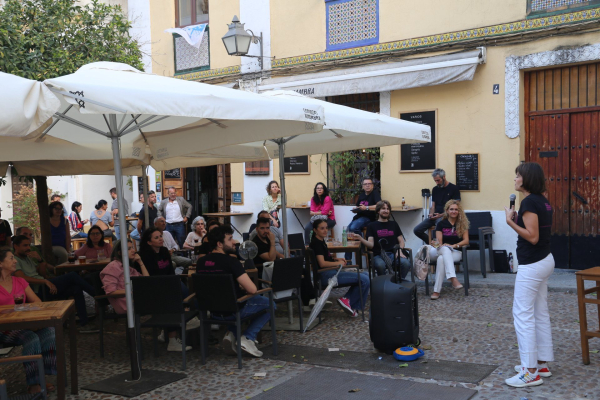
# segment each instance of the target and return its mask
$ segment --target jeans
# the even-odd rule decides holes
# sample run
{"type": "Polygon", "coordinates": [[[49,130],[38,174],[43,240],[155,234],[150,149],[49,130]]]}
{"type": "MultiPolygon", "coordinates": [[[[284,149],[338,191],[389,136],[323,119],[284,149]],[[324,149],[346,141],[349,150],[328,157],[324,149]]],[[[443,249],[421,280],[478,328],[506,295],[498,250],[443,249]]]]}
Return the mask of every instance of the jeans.
{"type": "Polygon", "coordinates": [[[430,228],[435,226],[443,218],[439,218],[435,220],[429,219],[427,216],[423,221],[416,226],[413,231],[416,236],[422,240],[425,244],[429,244],[429,240],[427,232],[430,228]]]}
{"type": "Polygon", "coordinates": [[[95,291],[93,287],[75,272],[72,272],[49,279],[47,279],[57,287],[57,293],[53,295],[51,294],[47,285],[40,287],[39,292],[44,291],[46,300],[55,300],[66,299],[70,297],[74,298],[77,314],[78,315],[82,326],[87,324],[88,320],[85,299],[83,293],[84,291],[91,296],[95,296],[95,291]]]}
{"type": "MultiPolygon", "coordinates": [[[[29,330],[20,330],[0,331],[0,343],[12,346],[23,346],[22,352],[22,356],[42,354],[45,375],[56,375],[56,355],[55,332],[54,328],[47,327],[35,331],[29,330]]],[[[37,362],[24,362],[27,384],[30,385],[40,384],[37,362]]]]}
{"type": "Polygon", "coordinates": [[[445,276],[446,279],[456,278],[454,262],[460,261],[462,258],[462,251],[456,250],[446,246],[442,246],[437,249],[431,246],[429,248],[430,261],[437,261],[436,268],[436,275],[434,287],[434,293],[440,293],[445,276]]]}
{"type": "MultiPolygon", "coordinates": [[[[359,273],[362,290],[362,294],[358,285],[350,287],[345,296],[348,299],[353,310],[361,310],[361,296],[363,308],[366,304],[370,286],[370,280],[367,273],[359,273]]],[[[344,285],[358,282],[357,272],[346,272],[342,270],[338,275],[337,279],[338,281],[338,285],[344,285]]],[[[332,270],[321,273],[321,285],[324,289],[328,284],[328,280],[336,274],[337,270],[332,270]]]]}
{"type": "MultiPolygon", "coordinates": [[[[372,263],[377,275],[384,275],[386,272],[386,266],[383,258],[379,255],[373,257],[372,263]]],[[[410,262],[408,258],[404,258],[400,257],[400,272],[401,278],[405,278],[410,270],[411,266],[410,262]]],[[[385,252],[392,261],[393,264],[395,260],[395,253],[389,252],[385,252]]]]}
{"type": "MultiPolygon", "coordinates": [[[[240,311],[240,318],[242,319],[253,315],[264,310],[269,310],[269,298],[261,296],[256,296],[246,301],[247,302],[240,311]]],[[[243,334],[247,339],[252,341],[256,340],[257,335],[265,324],[270,320],[270,312],[267,312],[253,319],[243,334]]],[[[232,314],[227,316],[222,316],[217,314],[213,314],[212,317],[216,319],[231,321],[236,319],[236,315],[232,314]]],[[[227,328],[236,336],[236,329],[235,325],[231,325],[227,328]]],[[[273,306],[276,309],[275,303],[273,306]]]]}
{"type": "Polygon", "coordinates": [[[115,228],[114,233],[115,237],[116,235],[117,240],[119,240],[121,239],[120,234],[120,225],[116,225],[115,223],[114,230],[115,228]]]}
{"type": "Polygon", "coordinates": [[[515,329],[518,341],[521,365],[527,368],[537,368],[537,360],[544,361],[554,361],[551,326],[547,299],[548,279],[553,273],[555,264],[553,256],[549,254],[546,258],[531,264],[519,265],[514,290],[513,315],[515,329]]]}
{"type": "Polygon", "coordinates": [[[167,223],[166,229],[173,237],[177,243],[180,249],[183,248],[183,243],[185,240],[185,223],[182,222],[180,223],[171,224],[167,223]]]}
{"type": "MultiPolygon", "coordinates": [[[[312,222],[308,222],[305,226],[304,228],[305,232],[305,244],[308,245],[310,244],[310,234],[313,229],[313,224],[312,222]]],[[[336,225],[336,221],[328,218],[327,221],[326,219],[328,230],[336,225]]]]}
{"type": "Polygon", "coordinates": [[[81,238],[87,238],[88,236],[85,232],[81,231],[79,232],[73,236],[72,235],[72,239],[81,238]]]}
{"type": "MultiPolygon", "coordinates": [[[[367,226],[370,222],[372,222],[370,218],[366,217],[360,217],[350,222],[352,223],[348,224],[348,232],[350,232],[358,234],[362,236],[362,229],[367,226]]],[[[345,259],[347,260],[351,260],[352,258],[352,252],[346,252],[345,255],[345,259]]]]}

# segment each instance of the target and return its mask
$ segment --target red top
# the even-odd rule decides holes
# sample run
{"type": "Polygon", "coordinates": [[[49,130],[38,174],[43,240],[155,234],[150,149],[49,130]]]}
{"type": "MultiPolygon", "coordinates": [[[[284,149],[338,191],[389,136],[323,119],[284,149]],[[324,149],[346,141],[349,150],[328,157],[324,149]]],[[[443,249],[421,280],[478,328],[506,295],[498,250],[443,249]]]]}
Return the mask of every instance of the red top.
{"type": "Polygon", "coordinates": [[[14,298],[15,296],[18,297],[23,294],[23,303],[27,302],[25,291],[29,284],[25,279],[18,277],[12,276],[12,290],[9,294],[4,287],[0,286],[0,305],[15,305],[14,298]]]}
{"type": "Polygon", "coordinates": [[[332,220],[336,220],[335,219],[334,207],[333,202],[330,196],[326,196],[323,202],[323,204],[317,205],[315,205],[313,199],[311,199],[311,204],[310,208],[311,212],[314,212],[321,211],[322,215],[327,215],[331,210],[331,215],[328,215],[328,218],[332,220]]]}

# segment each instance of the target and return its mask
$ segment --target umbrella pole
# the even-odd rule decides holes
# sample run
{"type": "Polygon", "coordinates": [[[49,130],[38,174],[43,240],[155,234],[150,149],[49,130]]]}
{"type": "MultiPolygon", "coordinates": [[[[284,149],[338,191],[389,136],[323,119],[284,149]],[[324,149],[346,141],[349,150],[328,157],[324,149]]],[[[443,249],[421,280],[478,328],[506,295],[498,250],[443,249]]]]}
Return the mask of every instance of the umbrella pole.
{"type": "Polygon", "coordinates": [[[144,209],[145,220],[144,223],[146,228],[150,228],[149,219],[149,208],[148,204],[149,196],[148,191],[149,193],[148,186],[148,180],[146,170],[147,166],[142,166],[142,174],[144,201],[143,205],[144,209]]]}
{"type": "MultiPolygon", "coordinates": [[[[126,239],[121,241],[122,261],[124,272],[127,312],[127,329],[129,334],[131,367],[131,376],[132,380],[138,380],[141,376],[141,370],[137,353],[136,337],[134,321],[134,312],[130,277],[128,251],[128,243],[126,239]]],[[[119,210],[125,210],[125,206],[123,194],[122,171],[120,144],[120,139],[118,135],[117,122],[116,114],[109,114],[109,120],[115,171],[115,176],[118,204],[119,210]]],[[[126,226],[125,212],[119,212],[119,221],[121,228],[126,226]]]]}

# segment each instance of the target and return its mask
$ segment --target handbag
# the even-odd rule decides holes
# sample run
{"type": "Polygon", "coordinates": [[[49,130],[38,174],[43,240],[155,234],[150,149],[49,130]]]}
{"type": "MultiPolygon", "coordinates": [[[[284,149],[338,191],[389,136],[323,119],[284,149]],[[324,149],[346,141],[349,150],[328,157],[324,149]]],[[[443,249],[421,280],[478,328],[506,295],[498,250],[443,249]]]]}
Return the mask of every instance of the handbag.
{"type": "Polygon", "coordinates": [[[419,280],[425,280],[428,274],[429,268],[430,259],[429,250],[429,245],[423,245],[416,253],[413,265],[413,271],[419,280]]]}
{"type": "Polygon", "coordinates": [[[318,220],[327,220],[329,216],[320,214],[321,215],[313,215],[310,220],[311,223],[313,223],[318,220]]]}

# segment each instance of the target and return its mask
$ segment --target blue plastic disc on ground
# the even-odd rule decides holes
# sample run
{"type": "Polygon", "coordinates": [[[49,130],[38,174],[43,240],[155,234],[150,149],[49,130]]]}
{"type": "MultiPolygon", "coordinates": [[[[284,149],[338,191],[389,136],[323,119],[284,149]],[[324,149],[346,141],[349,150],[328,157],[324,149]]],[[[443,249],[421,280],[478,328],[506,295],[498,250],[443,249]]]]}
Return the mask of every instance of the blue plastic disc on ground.
{"type": "Polygon", "coordinates": [[[419,349],[411,347],[403,347],[396,349],[393,354],[394,358],[399,361],[411,361],[415,360],[424,355],[423,351],[419,349]]]}

